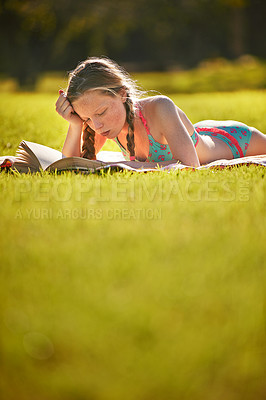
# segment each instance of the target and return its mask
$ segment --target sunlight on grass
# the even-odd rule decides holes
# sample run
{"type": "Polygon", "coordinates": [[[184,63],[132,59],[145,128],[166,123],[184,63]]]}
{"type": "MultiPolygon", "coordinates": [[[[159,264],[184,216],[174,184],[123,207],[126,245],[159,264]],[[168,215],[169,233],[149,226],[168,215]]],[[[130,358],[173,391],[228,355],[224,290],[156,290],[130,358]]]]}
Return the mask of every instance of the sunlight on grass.
{"type": "MultiPolygon", "coordinates": [[[[0,215],[2,224],[0,245],[2,289],[0,293],[1,358],[2,366],[0,389],[4,399],[73,400],[125,400],[197,399],[262,400],[265,393],[265,191],[265,168],[252,166],[219,171],[179,171],[140,174],[125,172],[78,175],[69,172],[58,175],[43,173],[33,175],[0,173],[0,215]]],[[[0,99],[1,134],[0,139],[1,154],[13,154],[23,138],[61,150],[68,125],[54,111],[55,93],[8,93],[0,99]]],[[[185,111],[193,122],[212,118],[241,120],[266,132],[265,91],[243,91],[234,93],[171,94],[171,98],[185,111]]],[[[111,142],[104,149],[118,150],[111,142]]]]}
{"type": "Polygon", "coordinates": [[[170,94],[175,93],[192,93],[222,91],[221,92],[248,89],[266,89],[266,81],[265,77],[266,67],[264,63],[254,62],[250,64],[230,63],[224,60],[223,62],[205,64],[198,68],[192,70],[163,73],[158,72],[137,74],[134,75],[138,82],[148,91],[152,89],[161,92],[170,94]]]}

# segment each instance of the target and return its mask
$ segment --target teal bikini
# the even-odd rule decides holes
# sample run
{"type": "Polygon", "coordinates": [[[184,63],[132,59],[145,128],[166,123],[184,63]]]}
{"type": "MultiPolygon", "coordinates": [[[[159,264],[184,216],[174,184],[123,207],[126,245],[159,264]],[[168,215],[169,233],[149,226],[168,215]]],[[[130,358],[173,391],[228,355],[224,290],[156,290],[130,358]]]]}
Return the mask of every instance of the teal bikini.
{"type": "MultiPolygon", "coordinates": [[[[194,132],[191,137],[193,143],[196,148],[199,140],[199,135],[205,135],[218,138],[227,144],[232,152],[234,158],[244,157],[249,144],[252,132],[248,126],[242,123],[234,121],[202,121],[194,125],[194,132]]],[[[149,153],[146,161],[156,162],[165,161],[169,161],[173,159],[172,153],[168,144],[162,144],[156,141],[150,133],[147,122],[139,108],[138,110],[139,116],[147,132],[149,141],[149,153]]],[[[128,152],[122,145],[117,138],[114,139],[120,148],[126,160],[131,160],[128,152]]]]}
{"type": "Polygon", "coordinates": [[[252,133],[250,127],[240,122],[234,121],[202,121],[194,125],[196,132],[200,135],[205,135],[218,138],[226,143],[232,152],[234,160],[236,158],[245,157],[247,149],[249,145],[252,133]]]}

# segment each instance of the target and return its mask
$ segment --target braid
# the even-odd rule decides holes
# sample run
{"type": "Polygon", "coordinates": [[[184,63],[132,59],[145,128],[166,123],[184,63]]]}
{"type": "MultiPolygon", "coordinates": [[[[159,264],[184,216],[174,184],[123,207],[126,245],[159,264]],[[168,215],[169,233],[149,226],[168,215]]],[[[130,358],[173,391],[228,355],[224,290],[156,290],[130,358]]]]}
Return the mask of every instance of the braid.
{"type": "Polygon", "coordinates": [[[95,131],[90,128],[88,124],[84,124],[83,127],[82,131],[83,137],[82,151],[81,156],[84,158],[93,159],[91,160],[96,160],[95,149],[95,131]]]}
{"type": "Polygon", "coordinates": [[[130,159],[134,160],[135,158],[135,149],[134,130],[134,109],[132,100],[128,97],[125,103],[126,111],[126,120],[128,124],[128,132],[126,137],[127,141],[127,147],[130,154],[130,159]]]}

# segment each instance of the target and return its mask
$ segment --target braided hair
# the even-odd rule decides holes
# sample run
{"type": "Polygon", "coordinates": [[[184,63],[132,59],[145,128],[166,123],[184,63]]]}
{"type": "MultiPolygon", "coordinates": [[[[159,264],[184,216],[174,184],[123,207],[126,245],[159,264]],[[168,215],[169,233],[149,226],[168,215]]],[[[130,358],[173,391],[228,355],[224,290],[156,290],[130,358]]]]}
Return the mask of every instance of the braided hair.
{"type": "Polygon", "coordinates": [[[127,99],[125,103],[126,111],[126,118],[128,125],[128,132],[126,137],[127,141],[127,148],[130,154],[130,159],[135,159],[135,149],[134,130],[134,119],[135,115],[134,110],[134,106],[132,101],[128,96],[127,99]]]}
{"type": "Polygon", "coordinates": [[[88,124],[84,123],[83,125],[82,132],[82,148],[81,157],[90,159],[94,160],[96,159],[95,148],[95,131],[91,128],[90,128],[88,124]]]}
{"type": "MultiPolygon", "coordinates": [[[[130,159],[135,159],[134,123],[136,103],[141,92],[137,88],[135,83],[124,69],[110,59],[103,57],[91,57],[80,63],[75,70],[70,73],[68,87],[66,92],[68,100],[72,103],[84,94],[87,90],[94,89],[102,90],[106,95],[117,96],[123,88],[126,92],[126,100],[124,104],[126,112],[126,121],[128,124],[128,132],[126,137],[127,141],[127,148],[130,155],[130,159]]],[[[95,148],[95,132],[85,121],[82,130],[82,149],[81,156],[85,158],[96,159],[95,148]]]]}

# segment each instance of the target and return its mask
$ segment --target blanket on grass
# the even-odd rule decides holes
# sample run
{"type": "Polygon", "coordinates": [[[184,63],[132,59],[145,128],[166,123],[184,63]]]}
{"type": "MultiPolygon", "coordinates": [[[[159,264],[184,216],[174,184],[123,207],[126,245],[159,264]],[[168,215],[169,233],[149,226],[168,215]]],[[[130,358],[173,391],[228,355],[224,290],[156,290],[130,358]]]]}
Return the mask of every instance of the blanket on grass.
{"type": "MultiPolygon", "coordinates": [[[[122,170],[124,169],[138,172],[159,171],[166,171],[188,169],[200,170],[205,169],[220,169],[238,167],[242,166],[257,165],[261,166],[266,167],[266,154],[264,155],[252,156],[229,160],[225,159],[217,160],[207,164],[202,165],[198,167],[193,167],[178,163],[169,164],[169,165],[158,168],[157,167],[151,168],[136,168],[129,165],[124,165],[120,155],[121,153],[109,151],[103,151],[98,154],[97,160],[98,159],[102,161],[107,162],[106,166],[102,166],[101,169],[107,169],[122,170]],[[112,165],[107,165],[111,160],[112,165]]],[[[1,170],[8,170],[12,165],[15,161],[16,157],[14,156],[0,156],[0,166],[1,170]]]]}

